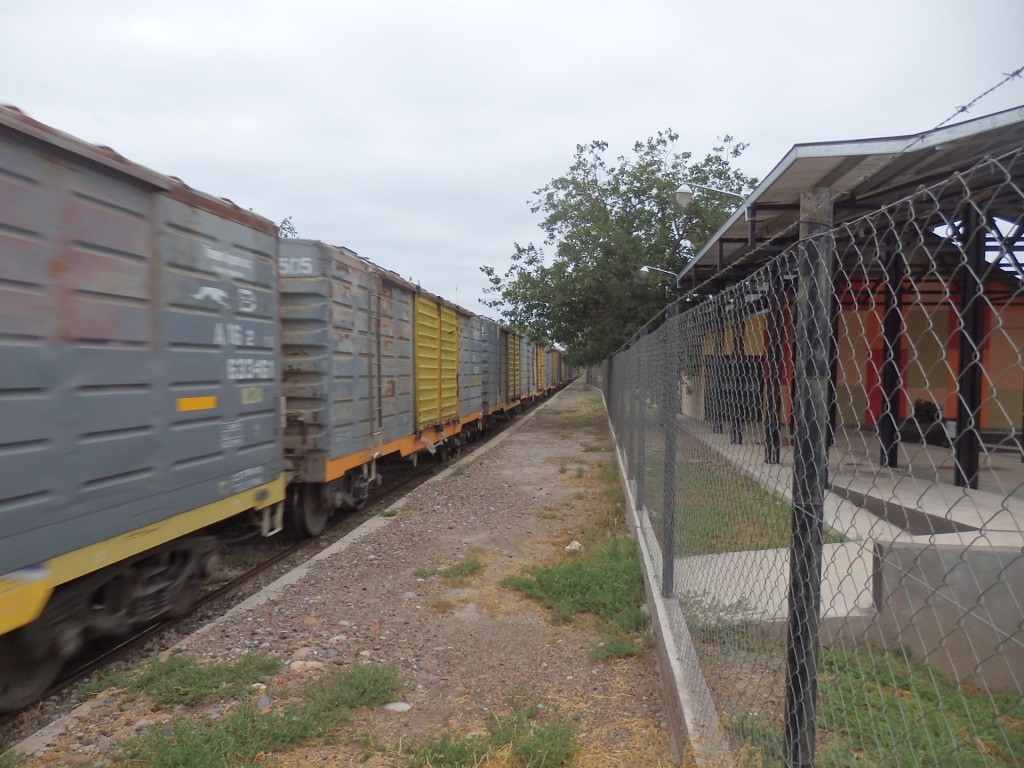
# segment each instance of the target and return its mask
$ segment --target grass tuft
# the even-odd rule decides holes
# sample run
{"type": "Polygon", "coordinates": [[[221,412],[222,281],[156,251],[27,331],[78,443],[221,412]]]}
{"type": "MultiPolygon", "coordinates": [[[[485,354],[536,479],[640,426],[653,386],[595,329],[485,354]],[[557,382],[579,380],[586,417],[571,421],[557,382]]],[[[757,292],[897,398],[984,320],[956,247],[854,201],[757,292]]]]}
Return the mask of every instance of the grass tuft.
{"type": "Polygon", "coordinates": [[[265,764],[267,753],[293,748],[305,742],[327,739],[336,728],[351,719],[351,709],[384,704],[405,687],[395,666],[354,665],[309,684],[302,692],[301,699],[276,711],[259,714],[250,700],[241,703],[220,719],[207,720],[181,714],[160,730],[152,729],[126,743],[119,757],[124,762],[161,768],[188,766],[192,768],[220,768],[265,764]]]}
{"type": "MultiPolygon", "coordinates": [[[[581,614],[592,614],[598,618],[605,640],[605,648],[632,649],[627,655],[636,655],[636,645],[631,638],[647,629],[648,618],[643,609],[646,598],[638,551],[634,542],[626,536],[612,536],[587,548],[583,555],[567,562],[529,567],[523,575],[508,577],[501,582],[504,587],[515,590],[542,603],[551,610],[553,620],[559,623],[570,623],[581,614]],[[615,637],[620,637],[624,641],[608,644],[615,637]]],[[[608,659],[610,651],[602,650],[599,655],[608,659]]]]}
{"type": "Polygon", "coordinates": [[[407,768],[461,768],[481,765],[491,749],[490,741],[481,735],[457,736],[445,732],[438,738],[428,738],[416,741],[407,746],[405,755],[407,768]]]}
{"type": "Polygon", "coordinates": [[[485,565],[472,555],[468,555],[464,559],[453,565],[439,570],[438,573],[441,577],[457,583],[463,583],[472,575],[485,568],[485,565]]]}
{"type": "MultiPolygon", "coordinates": [[[[488,735],[478,733],[461,735],[446,732],[436,737],[429,737],[404,743],[399,750],[407,768],[473,768],[491,764],[492,758],[502,765],[513,765],[525,768],[554,768],[569,765],[578,749],[573,726],[548,714],[546,718],[541,718],[546,712],[539,702],[523,700],[521,693],[511,697],[510,712],[504,714],[492,713],[488,722],[488,735]]],[[[387,748],[378,746],[376,751],[387,752],[387,748]]]]}
{"type": "Polygon", "coordinates": [[[126,689],[129,694],[146,693],[158,706],[169,707],[177,705],[192,706],[239,697],[254,683],[261,681],[280,669],[282,661],[252,654],[248,654],[235,663],[201,665],[192,657],[179,655],[149,664],[141,674],[127,683],[126,689]]]}

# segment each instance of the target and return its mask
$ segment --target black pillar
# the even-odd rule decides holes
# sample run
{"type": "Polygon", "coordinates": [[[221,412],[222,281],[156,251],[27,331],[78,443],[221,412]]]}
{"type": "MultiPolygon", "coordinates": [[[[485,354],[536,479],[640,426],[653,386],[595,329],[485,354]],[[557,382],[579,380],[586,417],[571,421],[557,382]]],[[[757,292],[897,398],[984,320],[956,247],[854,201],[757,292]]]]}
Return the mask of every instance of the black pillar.
{"type": "Polygon", "coordinates": [[[884,301],[883,328],[883,355],[881,376],[882,410],[877,428],[880,440],[880,466],[894,468],[898,466],[898,456],[901,382],[900,359],[902,352],[903,324],[902,309],[903,282],[908,269],[901,248],[897,245],[887,256],[883,281],[884,301]]]}
{"type": "Polygon", "coordinates": [[[786,301],[782,276],[782,266],[777,259],[769,266],[768,279],[769,286],[768,299],[770,307],[766,316],[765,385],[765,411],[764,422],[765,464],[780,464],[781,442],[781,415],[782,401],[781,388],[784,371],[785,305],[786,301]]]}
{"type": "Polygon", "coordinates": [[[960,308],[959,363],[957,381],[958,404],[957,415],[957,433],[954,443],[955,462],[954,471],[954,482],[957,486],[977,489],[980,445],[980,420],[982,371],[982,354],[984,310],[985,243],[985,232],[979,212],[969,204],[963,222],[965,258],[960,268],[960,308]]]}

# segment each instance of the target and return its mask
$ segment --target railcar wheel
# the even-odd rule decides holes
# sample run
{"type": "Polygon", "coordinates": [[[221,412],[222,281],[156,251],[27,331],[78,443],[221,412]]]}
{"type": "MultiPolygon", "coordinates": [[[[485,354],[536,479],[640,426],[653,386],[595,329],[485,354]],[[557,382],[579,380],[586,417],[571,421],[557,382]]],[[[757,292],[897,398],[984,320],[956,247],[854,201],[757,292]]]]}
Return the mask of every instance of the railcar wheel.
{"type": "Polygon", "coordinates": [[[290,514],[292,526],[299,535],[310,537],[318,536],[325,529],[330,510],[324,502],[318,486],[310,484],[303,484],[295,489],[291,495],[291,507],[290,514]]]}
{"type": "Polygon", "coordinates": [[[51,651],[39,657],[19,631],[16,631],[0,636],[0,712],[14,711],[32,703],[42,696],[57,678],[65,659],[51,651]]]}

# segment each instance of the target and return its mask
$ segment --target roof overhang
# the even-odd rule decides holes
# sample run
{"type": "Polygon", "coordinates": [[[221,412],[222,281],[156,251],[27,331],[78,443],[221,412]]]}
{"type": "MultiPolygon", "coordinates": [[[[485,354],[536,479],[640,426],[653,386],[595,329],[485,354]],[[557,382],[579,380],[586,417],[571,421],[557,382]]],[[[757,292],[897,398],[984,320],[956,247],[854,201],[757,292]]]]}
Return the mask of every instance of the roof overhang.
{"type": "MultiPolygon", "coordinates": [[[[693,279],[696,285],[743,261],[743,269],[732,269],[729,276],[738,279],[763,264],[774,253],[798,239],[801,192],[828,187],[833,193],[833,221],[839,225],[907,197],[917,190],[971,168],[987,157],[996,158],[1024,147],[1024,106],[942,128],[907,136],[795,145],[678,275],[678,281],[693,279]]],[[[1014,179],[1018,188],[1024,187],[1024,179],[1014,179]]],[[[1014,200],[1019,208],[1019,194],[1014,200]]]]}

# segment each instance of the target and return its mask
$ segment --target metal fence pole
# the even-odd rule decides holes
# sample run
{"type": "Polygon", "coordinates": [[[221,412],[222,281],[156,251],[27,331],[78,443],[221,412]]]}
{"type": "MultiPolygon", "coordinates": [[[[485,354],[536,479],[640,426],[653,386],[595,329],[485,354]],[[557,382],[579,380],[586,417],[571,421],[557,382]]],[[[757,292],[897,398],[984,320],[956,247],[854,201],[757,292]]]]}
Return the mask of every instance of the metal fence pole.
{"type": "Polygon", "coordinates": [[[669,307],[666,324],[665,359],[663,378],[664,391],[661,398],[663,413],[665,448],[663,476],[663,508],[662,565],[662,596],[668,598],[674,593],[676,478],[677,436],[676,427],[680,393],[679,334],[676,305],[669,307]]]}
{"type": "Polygon", "coordinates": [[[647,339],[647,328],[643,327],[640,332],[638,339],[632,350],[636,360],[635,364],[637,373],[635,400],[635,405],[637,409],[636,434],[636,467],[634,472],[638,507],[642,511],[646,506],[645,492],[646,470],[646,428],[648,404],[648,393],[645,384],[647,369],[646,360],[648,348],[647,339]]]}
{"type": "Polygon", "coordinates": [[[795,331],[794,462],[787,655],[788,671],[786,691],[785,764],[790,768],[813,767],[816,730],[817,682],[816,658],[819,640],[819,616],[821,597],[821,563],[824,496],[827,480],[828,396],[830,378],[829,339],[831,332],[831,312],[833,241],[828,232],[832,224],[831,192],[826,189],[814,189],[801,193],[801,239],[796,300],[798,321],[795,331]]]}

